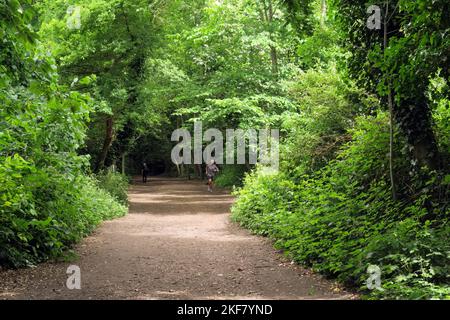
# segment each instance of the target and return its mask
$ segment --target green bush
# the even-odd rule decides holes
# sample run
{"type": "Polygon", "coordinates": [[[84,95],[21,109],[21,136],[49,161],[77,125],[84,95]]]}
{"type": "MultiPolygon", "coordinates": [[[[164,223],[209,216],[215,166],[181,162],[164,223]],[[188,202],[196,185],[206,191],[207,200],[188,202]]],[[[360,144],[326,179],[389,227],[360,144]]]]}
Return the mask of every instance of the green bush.
{"type": "Polygon", "coordinates": [[[118,201],[126,206],[128,203],[128,192],[129,178],[126,176],[116,172],[110,170],[106,170],[96,175],[96,179],[98,180],[98,185],[100,188],[105,190],[118,201]]]}
{"type": "MultiPolygon", "coordinates": [[[[384,112],[375,117],[358,118],[355,128],[351,130],[352,140],[343,147],[337,158],[313,173],[305,173],[266,175],[258,171],[249,174],[245,179],[244,187],[237,191],[238,198],[232,210],[234,219],[255,232],[273,238],[277,247],[282,249],[295,260],[327,275],[335,277],[348,285],[355,286],[372,298],[448,298],[450,294],[449,279],[450,253],[448,220],[448,194],[435,192],[442,189],[444,181],[429,173],[427,182],[421,184],[412,177],[405,185],[415,185],[416,190],[421,190],[419,194],[409,195],[407,190],[398,190],[401,198],[397,201],[391,200],[386,149],[389,140],[388,121],[384,112]],[[366,286],[368,276],[367,267],[376,264],[381,270],[382,290],[369,291],[366,286]]],[[[406,162],[398,160],[406,157],[398,157],[394,164],[397,176],[409,176],[403,172],[409,167],[406,162]]],[[[401,137],[397,137],[396,154],[400,154],[401,137]]]]}
{"type": "MultiPolygon", "coordinates": [[[[48,259],[60,256],[76,242],[89,233],[102,220],[124,215],[128,209],[106,191],[98,187],[97,182],[85,175],[89,158],[77,154],[78,149],[84,144],[88,120],[95,109],[91,96],[73,90],[73,86],[61,85],[54,60],[40,44],[31,26],[35,17],[30,1],[25,1],[22,6],[18,1],[0,2],[1,11],[7,13],[9,19],[0,19],[3,41],[0,57],[0,136],[0,265],[12,267],[29,266],[48,259]]],[[[79,80],[85,84],[89,83],[90,77],[79,80]]]]}
{"type": "Polygon", "coordinates": [[[450,229],[447,223],[438,227],[433,227],[429,221],[422,223],[413,218],[407,218],[382,234],[373,236],[364,253],[370,263],[381,265],[383,290],[375,290],[370,297],[393,299],[399,298],[418,299],[437,298],[450,299],[449,273],[450,245],[450,229]]]}
{"type": "Polygon", "coordinates": [[[343,144],[349,141],[347,130],[354,125],[354,119],[357,115],[367,111],[369,107],[377,106],[378,102],[371,97],[364,96],[351,82],[345,82],[333,66],[323,70],[309,70],[301,74],[294,85],[290,86],[290,95],[295,99],[299,106],[299,112],[285,113],[281,130],[287,133],[281,145],[281,167],[290,171],[311,172],[320,168],[335,157],[343,144]]]}
{"type": "Polygon", "coordinates": [[[50,169],[38,169],[31,163],[17,155],[13,157],[7,157],[0,167],[0,232],[0,265],[14,267],[29,266],[48,259],[60,256],[75,243],[94,229],[101,221],[124,215],[127,211],[126,207],[118,202],[106,191],[98,187],[96,181],[83,175],[69,176],[62,174],[50,169]]]}
{"type": "Polygon", "coordinates": [[[246,171],[246,170],[245,166],[241,165],[224,165],[215,180],[216,185],[219,186],[224,187],[241,186],[244,175],[246,171]]]}

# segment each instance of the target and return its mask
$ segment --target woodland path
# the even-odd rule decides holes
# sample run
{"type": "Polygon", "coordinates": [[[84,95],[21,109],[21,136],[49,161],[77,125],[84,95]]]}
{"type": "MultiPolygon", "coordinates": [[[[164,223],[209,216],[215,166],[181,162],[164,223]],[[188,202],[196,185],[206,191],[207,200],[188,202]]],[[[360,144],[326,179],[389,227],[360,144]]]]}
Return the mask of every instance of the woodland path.
{"type": "Polygon", "coordinates": [[[353,299],[354,295],[346,292],[334,283],[292,263],[273,248],[269,240],[252,235],[230,221],[229,211],[234,199],[226,190],[216,190],[212,193],[207,193],[205,184],[201,182],[162,178],[153,178],[145,185],[136,181],[129,190],[130,211],[127,216],[103,223],[92,235],[84,239],[76,248],[78,258],[70,262],[44,263],[34,268],[0,271],[0,299],[353,299]],[[69,290],[66,286],[66,268],[73,263],[81,268],[81,290],[69,290]]]}

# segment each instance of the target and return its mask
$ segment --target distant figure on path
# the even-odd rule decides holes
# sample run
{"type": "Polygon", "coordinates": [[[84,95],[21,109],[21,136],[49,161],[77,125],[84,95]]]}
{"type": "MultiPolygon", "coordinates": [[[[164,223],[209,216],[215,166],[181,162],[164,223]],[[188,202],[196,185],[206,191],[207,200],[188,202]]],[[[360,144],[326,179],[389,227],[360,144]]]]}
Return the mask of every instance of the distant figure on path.
{"type": "Polygon", "coordinates": [[[146,183],[147,181],[147,177],[149,173],[149,169],[146,163],[144,162],[142,166],[142,177],[143,183],[146,183]]]}
{"type": "Polygon", "coordinates": [[[214,159],[211,159],[209,164],[206,165],[206,174],[208,181],[208,191],[211,192],[212,192],[213,182],[215,176],[219,171],[219,169],[216,164],[214,159]]]}

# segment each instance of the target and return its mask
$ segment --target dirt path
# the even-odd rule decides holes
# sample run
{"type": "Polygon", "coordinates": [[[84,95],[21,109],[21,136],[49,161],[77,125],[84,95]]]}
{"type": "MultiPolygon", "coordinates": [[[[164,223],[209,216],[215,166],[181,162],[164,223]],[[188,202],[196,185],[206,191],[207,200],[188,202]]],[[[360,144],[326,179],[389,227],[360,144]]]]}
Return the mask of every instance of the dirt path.
{"type": "Polygon", "coordinates": [[[229,221],[229,209],[234,199],[226,192],[217,190],[210,194],[205,192],[206,186],[198,182],[169,179],[153,179],[147,185],[135,184],[130,189],[130,213],[125,217],[104,223],[76,248],[80,258],[71,262],[42,264],[35,268],[0,272],[0,299],[237,299],[346,299],[354,297],[343,291],[333,283],[292,264],[275,251],[266,239],[254,236],[229,221]],[[73,263],[81,268],[81,290],[70,290],[66,288],[66,268],[73,263]]]}

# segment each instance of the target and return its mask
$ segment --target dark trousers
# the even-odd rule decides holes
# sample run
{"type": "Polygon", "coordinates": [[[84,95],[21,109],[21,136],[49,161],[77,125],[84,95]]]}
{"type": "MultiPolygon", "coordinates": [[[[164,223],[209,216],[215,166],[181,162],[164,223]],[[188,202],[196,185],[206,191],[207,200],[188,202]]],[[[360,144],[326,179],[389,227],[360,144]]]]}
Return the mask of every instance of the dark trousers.
{"type": "Polygon", "coordinates": [[[148,182],[147,181],[147,173],[145,170],[142,175],[143,184],[144,183],[148,182]]]}

